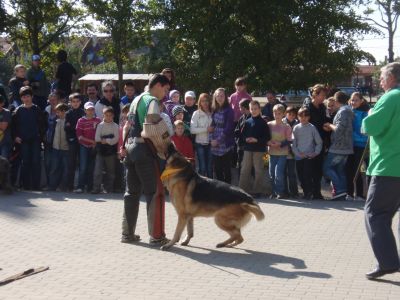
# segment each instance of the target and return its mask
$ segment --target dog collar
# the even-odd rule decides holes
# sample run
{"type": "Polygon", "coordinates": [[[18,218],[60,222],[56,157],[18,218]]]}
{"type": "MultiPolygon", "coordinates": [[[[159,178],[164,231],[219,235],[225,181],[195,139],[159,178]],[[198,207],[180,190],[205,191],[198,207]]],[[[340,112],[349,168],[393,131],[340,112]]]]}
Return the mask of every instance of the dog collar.
{"type": "Polygon", "coordinates": [[[180,168],[179,169],[173,168],[168,168],[166,169],[162,172],[162,173],[160,177],[161,181],[165,181],[167,179],[171,176],[174,175],[184,169],[180,168]]]}

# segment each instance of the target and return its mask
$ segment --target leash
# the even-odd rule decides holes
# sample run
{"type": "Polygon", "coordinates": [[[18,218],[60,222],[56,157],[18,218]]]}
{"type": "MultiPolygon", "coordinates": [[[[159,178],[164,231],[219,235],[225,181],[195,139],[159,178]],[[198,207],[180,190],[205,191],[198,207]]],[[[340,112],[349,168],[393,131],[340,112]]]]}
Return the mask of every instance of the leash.
{"type": "Polygon", "coordinates": [[[369,150],[369,144],[370,140],[369,136],[365,147],[365,148],[363,152],[359,163],[357,168],[356,173],[353,179],[353,185],[355,186],[359,175],[360,175],[362,165],[364,161],[366,155],[369,150]]]}

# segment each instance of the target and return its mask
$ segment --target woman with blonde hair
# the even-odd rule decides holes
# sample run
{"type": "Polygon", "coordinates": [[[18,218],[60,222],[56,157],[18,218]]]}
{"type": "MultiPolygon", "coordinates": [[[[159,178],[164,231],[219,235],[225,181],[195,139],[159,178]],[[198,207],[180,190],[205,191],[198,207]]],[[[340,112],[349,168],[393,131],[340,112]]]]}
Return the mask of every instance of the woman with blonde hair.
{"type": "Polygon", "coordinates": [[[190,125],[190,130],[191,134],[195,135],[195,148],[197,157],[199,174],[211,178],[213,177],[211,148],[209,134],[211,127],[212,118],[211,113],[211,109],[210,96],[205,93],[201,93],[198,99],[198,108],[193,114],[190,125]]]}
{"type": "Polygon", "coordinates": [[[232,108],[230,107],[226,93],[224,88],[217,88],[213,94],[212,107],[212,122],[210,130],[211,140],[211,151],[213,156],[216,179],[231,184],[231,166],[232,152],[234,145],[234,113],[232,108]]]}

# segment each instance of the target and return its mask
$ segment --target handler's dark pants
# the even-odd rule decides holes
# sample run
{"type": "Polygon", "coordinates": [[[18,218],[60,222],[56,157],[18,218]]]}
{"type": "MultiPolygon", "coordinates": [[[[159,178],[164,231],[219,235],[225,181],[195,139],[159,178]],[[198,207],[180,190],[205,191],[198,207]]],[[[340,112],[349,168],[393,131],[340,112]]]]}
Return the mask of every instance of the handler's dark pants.
{"type": "Polygon", "coordinates": [[[365,219],[368,236],[374,253],[379,265],[382,270],[390,270],[400,268],[399,254],[396,245],[396,241],[392,229],[392,219],[400,207],[400,195],[398,192],[400,189],[400,177],[373,176],[369,188],[365,208],[365,219]]]}
{"type": "Polygon", "coordinates": [[[165,202],[162,185],[160,179],[158,159],[153,157],[146,144],[137,144],[133,150],[133,159],[127,159],[125,163],[126,169],[126,190],[124,196],[124,212],[127,224],[127,229],[123,227],[123,234],[128,234],[132,235],[135,233],[138,215],[140,197],[143,193],[145,197],[147,205],[147,209],[148,231],[150,236],[155,239],[159,239],[165,237],[164,226],[165,202]]]}

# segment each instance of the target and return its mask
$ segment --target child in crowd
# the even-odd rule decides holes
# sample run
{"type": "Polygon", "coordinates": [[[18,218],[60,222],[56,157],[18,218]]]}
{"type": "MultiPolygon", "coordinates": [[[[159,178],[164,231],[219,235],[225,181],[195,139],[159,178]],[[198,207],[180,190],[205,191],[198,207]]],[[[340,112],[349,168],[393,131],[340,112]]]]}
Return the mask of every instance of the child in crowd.
{"type": "Polygon", "coordinates": [[[313,174],[316,170],[314,163],[314,159],[322,151],[322,140],[315,126],[309,123],[310,117],[310,113],[308,109],[302,106],[298,112],[298,116],[300,123],[294,126],[293,131],[292,151],[293,151],[296,161],[296,165],[297,173],[303,192],[304,199],[312,199],[313,193],[315,187],[320,185],[314,182],[313,181],[313,174]]]}
{"type": "Polygon", "coordinates": [[[236,145],[237,153],[237,160],[239,176],[240,176],[241,168],[241,164],[243,159],[244,149],[245,140],[244,140],[242,132],[243,131],[246,120],[251,117],[250,110],[250,102],[251,100],[247,98],[240,100],[239,104],[241,115],[236,125],[234,132],[235,141],[236,145]]]}
{"type": "Polygon", "coordinates": [[[32,102],[33,98],[33,94],[32,89],[28,86],[23,86],[20,91],[20,96],[23,103],[16,110],[12,118],[12,129],[16,144],[20,145],[20,152],[22,163],[21,169],[22,185],[25,190],[40,190],[41,168],[41,154],[41,143],[44,139],[46,123],[44,113],[32,102]]]}
{"type": "Polygon", "coordinates": [[[57,104],[56,108],[57,119],[52,142],[51,161],[50,165],[49,184],[49,190],[55,190],[66,191],[67,187],[68,180],[67,176],[68,168],[68,144],[64,128],[65,122],[65,115],[68,110],[68,105],[61,103],[57,104]]]}
{"type": "Polygon", "coordinates": [[[9,80],[9,90],[11,94],[10,109],[12,111],[22,104],[21,98],[20,95],[20,91],[21,87],[30,85],[29,84],[29,82],[26,78],[26,67],[23,65],[19,64],[14,67],[14,70],[15,76],[9,80]]]}
{"type": "Polygon", "coordinates": [[[217,88],[213,95],[212,106],[213,113],[212,116],[212,123],[210,131],[211,137],[211,151],[213,155],[214,166],[216,177],[219,180],[231,184],[231,171],[232,151],[234,147],[234,137],[233,133],[234,129],[234,113],[232,108],[230,107],[226,93],[224,88],[217,88]]]}
{"type": "Polygon", "coordinates": [[[184,123],[182,120],[177,120],[174,122],[175,128],[175,134],[171,139],[175,146],[178,152],[182,154],[182,155],[193,163],[194,163],[194,158],[193,145],[189,137],[185,136],[184,133],[185,128],[184,123]]]}
{"type": "Polygon", "coordinates": [[[324,104],[326,107],[327,111],[327,115],[329,122],[332,122],[337,112],[337,106],[336,106],[334,97],[329,97],[328,99],[324,100],[324,104]]]}
{"type": "Polygon", "coordinates": [[[95,164],[93,189],[92,193],[96,194],[101,192],[101,185],[103,177],[103,170],[104,166],[107,174],[105,186],[106,192],[112,192],[113,190],[115,175],[115,157],[117,153],[117,146],[119,138],[119,125],[113,122],[114,116],[114,111],[112,107],[106,107],[103,111],[103,121],[97,126],[95,138],[97,152],[95,164]]]}
{"type": "Polygon", "coordinates": [[[45,114],[47,121],[47,127],[44,144],[44,158],[47,184],[49,185],[50,179],[50,169],[52,157],[53,142],[57,118],[56,107],[61,101],[58,93],[53,92],[49,95],[48,100],[48,104],[45,110],[45,114]]]}
{"type": "Polygon", "coordinates": [[[120,100],[120,105],[121,109],[126,105],[132,103],[133,99],[135,98],[136,94],[135,86],[133,81],[127,81],[124,85],[124,90],[125,94],[120,100]]]}
{"type": "Polygon", "coordinates": [[[188,91],[185,93],[184,100],[184,120],[183,118],[184,123],[190,126],[191,119],[193,114],[197,109],[198,107],[196,104],[196,96],[194,92],[195,91],[188,91]]]}
{"type": "Polygon", "coordinates": [[[74,184],[75,172],[76,168],[79,158],[79,143],[76,134],[76,126],[79,119],[85,115],[84,111],[80,108],[81,104],[81,95],[77,93],[69,95],[69,100],[71,108],[66,114],[65,119],[65,128],[68,144],[68,182],[67,187],[68,191],[74,191],[74,184]]]}
{"type": "Polygon", "coordinates": [[[266,192],[266,183],[263,172],[263,156],[266,151],[266,147],[267,143],[270,139],[270,132],[267,124],[261,116],[261,108],[259,102],[254,100],[250,102],[250,109],[251,117],[246,120],[244,126],[242,133],[244,142],[243,148],[244,152],[243,158],[243,162],[240,175],[239,186],[247,192],[252,194],[257,197],[266,192]],[[252,168],[254,168],[254,181],[251,175],[252,168]]]}
{"type": "Polygon", "coordinates": [[[76,127],[76,133],[79,144],[79,155],[80,159],[79,164],[79,177],[77,189],[73,192],[80,193],[84,192],[86,186],[86,191],[91,191],[93,188],[93,178],[94,166],[96,157],[96,153],[95,149],[96,143],[95,138],[97,125],[102,121],[95,116],[95,105],[89,101],[84,104],[85,116],[81,117],[78,121],[76,127]]]}
{"type": "Polygon", "coordinates": [[[273,191],[271,198],[283,199],[286,195],[284,195],[284,179],[287,157],[289,153],[289,146],[292,139],[292,131],[290,126],[283,123],[282,119],[283,119],[285,112],[285,108],[282,104],[278,104],[273,107],[273,116],[275,120],[268,122],[268,124],[271,134],[271,140],[268,142],[270,159],[269,164],[269,174],[272,180],[273,191]]]}
{"type": "Polygon", "coordinates": [[[166,112],[165,114],[165,109],[164,105],[162,101],[159,101],[160,113],[161,118],[166,122],[168,128],[168,132],[170,136],[173,136],[174,134],[174,127],[168,114],[166,112]]]}
{"type": "Polygon", "coordinates": [[[199,174],[211,178],[213,177],[212,164],[212,156],[211,152],[210,143],[209,132],[212,120],[211,115],[211,110],[210,99],[209,94],[203,93],[199,95],[198,104],[198,108],[193,114],[190,125],[190,130],[191,134],[195,135],[195,148],[197,157],[199,174]]]}
{"type": "Polygon", "coordinates": [[[353,113],[351,107],[347,106],[348,96],[344,93],[340,91],[335,93],[334,98],[338,110],[333,121],[333,124],[329,123],[325,123],[323,127],[325,131],[331,131],[331,144],[324,162],[324,175],[331,180],[332,186],[333,188],[331,200],[345,200],[347,195],[347,184],[345,167],[348,155],[353,154],[353,113]]]}
{"type": "Polygon", "coordinates": [[[169,94],[169,100],[166,101],[162,103],[164,103],[165,111],[170,117],[171,121],[171,123],[174,123],[175,119],[174,120],[173,110],[176,106],[180,105],[180,94],[178,90],[171,90],[169,94]]]}
{"type": "Polygon", "coordinates": [[[0,156],[2,156],[7,159],[9,159],[10,154],[12,146],[12,142],[10,126],[11,120],[11,112],[8,110],[4,108],[5,102],[6,99],[1,95],[0,96],[0,156]]]}
{"type": "MultiPolygon", "coordinates": [[[[298,198],[298,190],[296,172],[296,163],[291,147],[289,147],[289,155],[287,156],[285,172],[284,181],[284,185],[285,191],[284,193],[289,195],[289,197],[298,198]]],[[[286,115],[282,121],[293,129],[293,127],[299,123],[297,119],[297,112],[296,107],[290,106],[286,108],[286,115]]]]}
{"type": "MultiPolygon", "coordinates": [[[[243,113],[240,106],[240,102],[245,99],[252,100],[252,96],[247,93],[247,83],[245,77],[238,77],[235,81],[234,86],[235,84],[235,92],[229,97],[229,101],[230,105],[234,112],[234,125],[236,129],[238,124],[238,123],[243,113]]],[[[239,150],[237,147],[237,143],[235,143],[232,158],[232,167],[239,167],[238,171],[240,176],[240,163],[243,156],[239,157],[239,154],[243,155],[243,150],[239,150]]]]}
{"type": "MultiPolygon", "coordinates": [[[[354,154],[350,154],[347,160],[346,168],[347,186],[348,200],[355,199],[360,200],[364,200],[364,190],[363,179],[360,173],[357,178],[356,183],[356,191],[354,190],[354,186],[353,181],[355,176],[362,157],[363,152],[367,146],[368,137],[361,133],[361,127],[363,119],[368,116],[368,112],[370,108],[367,102],[363,97],[361,93],[356,92],[351,95],[350,102],[354,116],[353,125],[353,148],[354,154]]],[[[364,160],[364,161],[368,167],[368,155],[364,160]]]]}
{"type": "MultiPolygon", "coordinates": [[[[182,106],[180,105],[178,105],[174,107],[172,112],[173,116],[173,120],[174,122],[178,120],[184,121],[184,110],[182,106]]],[[[184,122],[184,132],[185,136],[190,136],[190,129],[189,125],[184,122]]]]}

